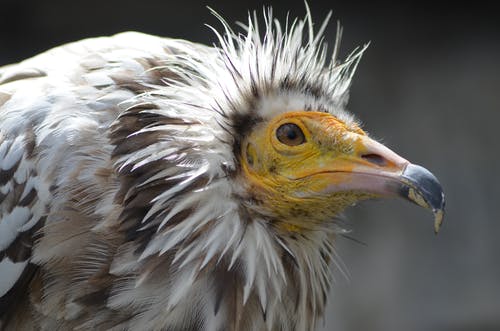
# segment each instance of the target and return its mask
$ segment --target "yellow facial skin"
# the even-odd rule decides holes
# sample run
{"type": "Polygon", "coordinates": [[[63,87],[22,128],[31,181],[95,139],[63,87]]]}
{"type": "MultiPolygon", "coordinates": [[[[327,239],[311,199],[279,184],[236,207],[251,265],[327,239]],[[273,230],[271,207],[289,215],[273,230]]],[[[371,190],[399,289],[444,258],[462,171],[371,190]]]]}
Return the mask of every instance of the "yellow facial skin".
{"type": "Polygon", "coordinates": [[[279,228],[291,232],[300,232],[310,229],[314,229],[316,225],[331,219],[348,206],[358,201],[383,194],[385,182],[389,178],[399,176],[408,162],[380,144],[372,140],[356,125],[349,126],[328,113],[297,111],[280,115],[268,122],[257,125],[243,143],[241,152],[243,176],[261,211],[273,216],[279,228]],[[289,125],[296,130],[289,135],[294,139],[277,132],[288,132],[283,125],[289,125]],[[297,139],[296,131],[297,127],[302,133],[304,139],[297,139]]]}

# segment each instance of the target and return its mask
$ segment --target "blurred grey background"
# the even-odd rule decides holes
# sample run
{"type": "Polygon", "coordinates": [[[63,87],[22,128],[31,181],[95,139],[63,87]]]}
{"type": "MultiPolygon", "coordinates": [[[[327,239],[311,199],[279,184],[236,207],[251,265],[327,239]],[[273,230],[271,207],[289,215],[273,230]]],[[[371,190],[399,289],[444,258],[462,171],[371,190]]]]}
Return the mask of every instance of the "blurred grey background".
{"type": "MultiPolygon", "coordinates": [[[[336,279],[322,330],[351,331],[391,331],[404,330],[481,331],[500,330],[500,150],[497,135],[500,118],[500,17],[495,7],[479,1],[469,2],[394,2],[310,1],[310,8],[318,24],[333,9],[333,20],[326,37],[333,45],[336,19],[344,26],[342,53],[347,54],[356,46],[371,41],[355,76],[349,108],[365,123],[365,129],[407,158],[432,170],[441,181],[447,194],[447,216],[440,235],[434,236],[431,215],[417,207],[401,201],[366,202],[348,211],[354,241],[342,237],[338,242],[338,252],[344,263],[348,278],[336,269],[336,279]]],[[[216,38],[203,23],[219,26],[217,20],[208,13],[207,5],[218,11],[229,21],[245,21],[248,10],[260,10],[265,5],[272,5],[276,16],[283,19],[288,11],[292,17],[305,15],[303,1],[253,1],[215,0],[211,1],[121,0],[53,1],[0,0],[0,65],[18,61],[59,44],[92,36],[107,35],[126,30],[134,30],[212,44],[216,38]]]]}

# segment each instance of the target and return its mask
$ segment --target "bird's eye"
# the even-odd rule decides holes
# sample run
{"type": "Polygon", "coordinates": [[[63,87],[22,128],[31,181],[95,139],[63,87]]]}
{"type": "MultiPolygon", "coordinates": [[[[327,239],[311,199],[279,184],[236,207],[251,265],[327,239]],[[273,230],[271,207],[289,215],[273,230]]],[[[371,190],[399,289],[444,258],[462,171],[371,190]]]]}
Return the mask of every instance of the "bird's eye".
{"type": "Polygon", "coordinates": [[[305,142],[305,138],[304,134],[298,125],[291,123],[287,123],[282,125],[277,129],[276,134],[277,139],[282,143],[291,146],[295,146],[303,144],[305,142]]]}

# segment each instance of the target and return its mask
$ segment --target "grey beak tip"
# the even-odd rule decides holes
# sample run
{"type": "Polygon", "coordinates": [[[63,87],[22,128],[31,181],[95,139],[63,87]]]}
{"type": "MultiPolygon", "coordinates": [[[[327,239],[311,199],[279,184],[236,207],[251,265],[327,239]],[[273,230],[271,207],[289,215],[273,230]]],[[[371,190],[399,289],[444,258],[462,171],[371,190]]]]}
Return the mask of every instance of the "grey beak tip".
{"type": "Polygon", "coordinates": [[[435,176],[427,169],[421,166],[413,164],[409,164],[403,172],[402,177],[404,179],[415,189],[417,189],[422,197],[435,214],[438,211],[443,211],[445,207],[445,196],[441,185],[435,176]]]}

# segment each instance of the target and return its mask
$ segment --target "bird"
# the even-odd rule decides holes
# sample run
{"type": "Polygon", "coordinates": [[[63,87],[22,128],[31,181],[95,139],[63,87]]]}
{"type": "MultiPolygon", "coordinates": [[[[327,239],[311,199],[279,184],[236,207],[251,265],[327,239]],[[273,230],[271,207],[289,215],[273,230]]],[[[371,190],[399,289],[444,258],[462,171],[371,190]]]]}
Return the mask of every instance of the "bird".
{"type": "Polygon", "coordinates": [[[442,186],[430,171],[405,159],[373,138],[362,127],[361,122],[346,108],[351,82],[366,45],[340,60],[338,54],[341,30],[338,26],[333,51],[329,50],[324,34],[330,14],[317,29],[307,7],[305,16],[282,25],[268,9],[262,16],[249,14],[248,22],[236,30],[217,13],[222,29],[211,28],[218,42],[209,46],[193,42],[132,32],[83,40],[56,47],[27,60],[0,68],[0,330],[297,330],[314,330],[324,314],[336,259],[335,241],[346,232],[343,210],[365,199],[400,197],[433,211],[436,233],[443,219],[445,201],[442,186]]]}

